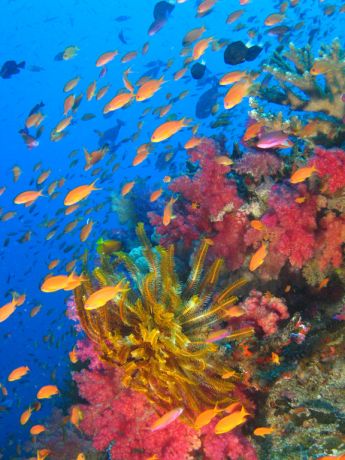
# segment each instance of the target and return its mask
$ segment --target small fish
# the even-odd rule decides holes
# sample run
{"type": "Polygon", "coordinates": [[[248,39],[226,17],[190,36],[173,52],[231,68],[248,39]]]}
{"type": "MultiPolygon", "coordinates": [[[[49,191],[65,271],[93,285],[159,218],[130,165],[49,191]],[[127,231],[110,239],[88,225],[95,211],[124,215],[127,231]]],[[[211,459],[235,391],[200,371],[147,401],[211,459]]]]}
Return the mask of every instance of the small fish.
{"type": "Polygon", "coordinates": [[[83,242],[85,242],[89,236],[92,230],[94,222],[91,220],[89,220],[82,228],[80,234],[80,240],[83,242]]]}
{"type": "Polygon", "coordinates": [[[197,417],[194,423],[194,427],[197,431],[198,430],[207,425],[208,425],[217,414],[223,410],[219,409],[218,410],[217,403],[216,405],[213,409],[209,409],[204,411],[200,414],[197,417]]]}
{"type": "Polygon", "coordinates": [[[42,387],[41,387],[37,393],[37,399],[48,399],[55,395],[59,395],[59,391],[56,385],[47,385],[42,387]]]}
{"type": "Polygon", "coordinates": [[[266,257],[268,253],[267,252],[267,243],[262,243],[260,247],[254,254],[251,258],[249,265],[249,269],[250,271],[254,271],[263,264],[264,260],[266,257]]]}
{"type": "Polygon", "coordinates": [[[20,366],[12,371],[9,375],[7,380],[11,382],[14,381],[21,379],[24,376],[30,371],[30,368],[27,366],[20,366]]]}
{"type": "Polygon", "coordinates": [[[313,166],[309,167],[303,167],[294,172],[290,178],[290,183],[295,184],[302,182],[311,177],[314,172],[318,172],[314,164],[313,166]]]}
{"type": "Polygon", "coordinates": [[[271,427],[259,427],[254,430],[253,434],[257,436],[265,436],[271,434],[275,432],[275,429],[271,427]]]}
{"type": "Polygon", "coordinates": [[[77,85],[79,83],[80,79],[79,75],[78,77],[75,77],[67,82],[64,86],[63,91],[66,92],[72,91],[77,85]]]}
{"type": "Polygon", "coordinates": [[[74,405],[71,410],[70,421],[74,426],[79,427],[79,424],[80,422],[83,418],[83,414],[80,408],[76,405],[74,405]]]}
{"type": "Polygon", "coordinates": [[[130,181],[123,185],[122,189],[121,190],[121,195],[124,196],[128,194],[133,188],[135,184],[135,181],[130,181]]]}
{"type": "Polygon", "coordinates": [[[15,197],[14,202],[16,204],[24,204],[33,203],[38,197],[42,196],[42,190],[40,191],[26,191],[21,193],[15,197]]]}
{"type": "Polygon", "coordinates": [[[46,431],[46,428],[42,425],[33,425],[30,430],[30,434],[34,435],[36,436],[45,431],[46,431]]]}
{"type": "Polygon", "coordinates": [[[293,145],[286,134],[281,131],[274,131],[269,133],[262,135],[256,143],[257,147],[264,149],[271,148],[285,148],[290,147],[293,145]]]}
{"type": "Polygon", "coordinates": [[[169,138],[175,134],[183,128],[188,126],[190,121],[185,118],[183,118],[179,120],[169,121],[164,123],[157,128],[156,128],[151,137],[151,142],[155,143],[160,142],[169,138]]]}
{"type": "Polygon", "coordinates": [[[150,198],[150,202],[154,202],[159,199],[159,198],[162,194],[163,192],[163,188],[162,190],[161,188],[151,193],[150,198]]]}
{"type": "Polygon", "coordinates": [[[64,51],[63,50],[62,59],[65,60],[69,60],[75,57],[80,49],[76,46],[75,45],[71,45],[71,46],[66,47],[64,51]]]}
{"type": "Polygon", "coordinates": [[[168,226],[170,223],[173,217],[173,213],[172,208],[173,204],[176,202],[177,198],[174,198],[172,197],[165,206],[163,213],[163,217],[162,221],[164,226],[168,226]]]}
{"type": "Polygon", "coordinates": [[[242,80],[237,82],[231,87],[227,93],[224,98],[224,108],[228,110],[234,107],[240,103],[248,94],[251,84],[248,80],[242,80]]]}
{"type": "Polygon", "coordinates": [[[32,414],[33,409],[30,407],[22,413],[20,417],[20,423],[21,425],[25,425],[29,420],[32,414]]]}
{"type": "Polygon", "coordinates": [[[14,75],[19,73],[21,69],[24,69],[26,64],[25,61],[23,61],[17,64],[15,61],[11,60],[5,62],[2,66],[0,70],[0,76],[4,79],[8,79],[12,77],[14,75]]]}
{"type": "Polygon", "coordinates": [[[213,37],[210,37],[202,39],[200,41],[196,43],[193,49],[192,56],[192,60],[197,60],[203,55],[210,44],[213,40],[213,37]]]}
{"type": "Polygon", "coordinates": [[[182,413],[184,409],[184,408],[180,407],[175,409],[174,409],[165,414],[157,420],[151,425],[151,431],[154,431],[153,432],[158,430],[163,429],[169,425],[177,419],[182,413]]]}
{"type": "Polygon", "coordinates": [[[64,200],[64,205],[66,206],[70,206],[75,204],[79,202],[89,196],[92,192],[92,191],[101,190],[98,188],[94,187],[95,183],[96,183],[97,179],[89,185],[82,185],[75,188],[70,191],[66,196],[64,200]]]}
{"type": "Polygon", "coordinates": [[[217,424],[214,431],[217,434],[221,434],[226,433],[231,431],[238,426],[242,424],[246,421],[247,417],[249,414],[244,407],[243,405],[240,411],[238,410],[233,412],[229,415],[221,419],[217,424]]]}
{"type": "Polygon", "coordinates": [[[224,75],[219,81],[219,85],[225,86],[223,85],[229,85],[238,82],[243,79],[247,76],[247,72],[245,71],[233,71],[224,75]]]}
{"type": "Polygon", "coordinates": [[[279,365],[280,364],[280,360],[279,355],[273,352],[271,354],[271,359],[272,363],[277,364],[275,365],[279,365]]]}
{"type": "Polygon", "coordinates": [[[87,310],[92,310],[97,309],[103,306],[112,299],[116,298],[118,294],[126,291],[127,289],[126,284],[123,283],[124,280],[121,280],[117,285],[113,286],[107,286],[100,289],[96,291],[87,298],[84,304],[84,308],[87,310]]]}
{"type": "Polygon", "coordinates": [[[113,111],[117,110],[123,107],[129,103],[134,97],[134,94],[130,92],[124,92],[118,94],[105,105],[103,109],[103,113],[106,114],[113,111]]]}
{"type": "Polygon", "coordinates": [[[284,21],[285,17],[285,15],[280,13],[274,13],[269,15],[265,18],[264,23],[267,26],[274,26],[284,21]]]}

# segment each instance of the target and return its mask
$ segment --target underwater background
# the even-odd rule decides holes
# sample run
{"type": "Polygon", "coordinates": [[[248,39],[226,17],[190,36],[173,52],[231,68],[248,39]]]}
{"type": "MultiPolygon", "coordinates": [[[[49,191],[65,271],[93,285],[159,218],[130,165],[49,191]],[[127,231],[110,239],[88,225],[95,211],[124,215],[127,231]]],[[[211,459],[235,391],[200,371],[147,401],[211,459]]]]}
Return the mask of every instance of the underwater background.
{"type": "Polygon", "coordinates": [[[0,272],[1,288],[0,459],[196,459],[298,459],[345,458],[344,271],[345,217],[345,55],[344,30],[345,6],[343,1],[189,0],[172,2],[102,0],[40,1],[1,1],[0,272]]]}

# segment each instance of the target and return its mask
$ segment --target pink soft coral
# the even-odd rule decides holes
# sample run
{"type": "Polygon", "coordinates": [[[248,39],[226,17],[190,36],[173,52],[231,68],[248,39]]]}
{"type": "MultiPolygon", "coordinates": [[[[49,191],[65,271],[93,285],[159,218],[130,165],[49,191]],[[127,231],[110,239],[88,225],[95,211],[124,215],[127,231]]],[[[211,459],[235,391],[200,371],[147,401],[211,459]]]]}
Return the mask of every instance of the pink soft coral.
{"type": "Polygon", "coordinates": [[[253,326],[258,331],[262,332],[267,336],[277,332],[279,321],[286,319],[289,317],[288,309],[283,299],[276,297],[269,293],[264,294],[261,292],[256,290],[252,290],[247,298],[243,302],[239,304],[245,312],[245,314],[237,319],[235,319],[230,322],[237,323],[240,327],[253,326]]]}
{"type": "Polygon", "coordinates": [[[207,460],[223,460],[227,459],[236,460],[257,460],[257,456],[255,450],[248,440],[242,435],[240,427],[228,433],[220,435],[214,434],[214,428],[218,420],[217,418],[208,425],[202,428],[203,448],[207,460]]]}
{"type": "Polygon", "coordinates": [[[258,151],[254,152],[255,151],[244,154],[240,159],[236,161],[235,166],[235,170],[240,174],[248,174],[252,176],[255,181],[259,182],[263,178],[276,175],[282,166],[282,161],[275,154],[268,152],[264,151],[260,152],[258,151]]]}
{"type": "MultiPolygon", "coordinates": [[[[176,460],[193,459],[200,453],[206,460],[223,460],[227,459],[236,460],[243,458],[247,460],[256,460],[257,456],[254,449],[250,443],[242,434],[240,429],[221,435],[214,435],[214,429],[215,421],[198,432],[192,428],[177,420],[166,428],[159,431],[151,432],[150,426],[160,416],[142,393],[138,393],[122,386],[121,381],[121,370],[116,367],[110,367],[105,363],[90,370],[85,369],[72,375],[77,385],[80,396],[86,400],[89,404],[78,405],[84,415],[80,423],[80,429],[86,434],[91,437],[94,447],[100,450],[110,449],[112,458],[118,460],[145,460],[156,454],[160,460],[176,460]]],[[[79,356],[88,359],[94,356],[94,351],[86,341],[79,342],[79,356]]],[[[245,399],[240,390],[236,394],[240,401],[245,399]]]]}

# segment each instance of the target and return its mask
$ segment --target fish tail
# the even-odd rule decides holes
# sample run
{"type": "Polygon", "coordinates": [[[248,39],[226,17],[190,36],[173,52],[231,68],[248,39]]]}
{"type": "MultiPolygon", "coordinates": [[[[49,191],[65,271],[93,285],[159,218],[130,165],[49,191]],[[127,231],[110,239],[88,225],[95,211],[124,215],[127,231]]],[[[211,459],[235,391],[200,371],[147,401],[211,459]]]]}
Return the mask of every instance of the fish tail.
{"type": "Polygon", "coordinates": [[[24,69],[26,64],[26,63],[27,62],[23,61],[19,63],[18,66],[20,68],[24,69]]]}

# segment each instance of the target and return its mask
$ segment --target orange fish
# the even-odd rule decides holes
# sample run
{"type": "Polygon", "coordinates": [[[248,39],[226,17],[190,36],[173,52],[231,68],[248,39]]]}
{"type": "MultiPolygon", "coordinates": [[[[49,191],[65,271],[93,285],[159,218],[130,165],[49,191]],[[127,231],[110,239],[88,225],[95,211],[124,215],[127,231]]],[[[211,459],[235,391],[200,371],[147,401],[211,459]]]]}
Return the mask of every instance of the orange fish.
{"type": "Polygon", "coordinates": [[[199,39],[204,32],[206,31],[206,27],[202,26],[201,27],[195,28],[189,31],[184,37],[182,41],[183,45],[185,46],[190,44],[199,39]]]}
{"type": "Polygon", "coordinates": [[[42,172],[38,178],[37,179],[37,184],[40,185],[44,182],[46,181],[46,180],[50,175],[52,171],[50,170],[52,169],[48,169],[48,170],[42,172]]]}
{"type": "Polygon", "coordinates": [[[30,370],[31,369],[27,366],[20,366],[12,371],[9,375],[8,377],[8,381],[15,381],[20,379],[27,374],[30,370]]]}
{"type": "Polygon", "coordinates": [[[96,98],[97,101],[101,99],[108,91],[110,87],[110,85],[106,85],[99,89],[97,93],[96,98]]]}
{"type": "Polygon", "coordinates": [[[216,156],[215,160],[216,162],[217,163],[224,166],[229,166],[233,164],[233,160],[226,155],[219,155],[221,156],[216,156]]]}
{"type": "Polygon", "coordinates": [[[99,67],[104,66],[115,58],[116,55],[118,55],[118,51],[116,50],[112,51],[103,53],[101,56],[100,55],[96,62],[96,67],[99,67]]]}
{"type": "Polygon", "coordinates": [[[186,118],[183,118],[179,120],[169,121],[162,124],[154,131],[151,137],[151,142],[160,142],[169,138],[175,134],[183,128],[188,126],[189,122],[186,118]]]}
{"type": "Polygon", "coordinates": [[[233,71],[226,74],[220,79],[219,84],[222,85],[227,85],[235,83],[241,80],[248,75],[246,71],[233,71]]]}
{"type": "Polygon", "coordinates": [[[259,249],[255,252],[251,258],[249,265],[249,270],[252,271],[256,270],[256,269],[262,265],[267,255],[267,243],[262,243],[259,249]]]}
{"type": "Polygon", "coordinates": [[[260,134],[262,127],[262,122],[255,122],[248,127],[245,132],[243,138],[244,141],[247,141],[256,137],[260,134]]]}
{"type": "Polygon", "coordinates": [[[151,431],[156,431],[164,428],[171,424],[174,421],[181,415],[184,409],[184,408],[179,407],[179,408],[174,409],[165,414],[157,420],[151,425],[151,431]]]}
{"type": "Polygon", "coordinates": [[[37,393],[37,399],[48,399],[55,395],[59,395],[59,391],[56,385],[47,385],[42,387],[41,387],[39,391],[37,393]]]}
{"type": "Polygon", "coordinates": [[[74,426],[79,427],[79,424],[83,417],[83,414],[81,410],[78,406],[74,405],[76,406],[72,406],[70,418],[70,421],[74,426]]]}
{"type": "Polygon", "coordinates": [[[161,188],[151,193],[150,198],[150,202],[154,202],[159,199],[159,198],[162,194],[163,192],[163,188],[162,190],[161,188]]]}
{"type": "Polygon", "coordinates": [[[38,197],[42,196],[42,191],[26,191],[21,193],[15,197],[14,202],[16,204],[25,204],[34,202],[38,197]]]}
{"type": "Polygon", "coordinates": [[[96,81],[93,81],[88,87],[86,91],[86,95],[87,101],[89,101],[94,97],[96,89],[96,81]]]}
{"type": "Polygon", "coordinates": [[[45,460],[47,456],[48,456],[52,453],[51,450],[47,449],[41,449],[37,450],[37,459],[35,460],[45,460]]]}
{"type": "Polygon", "coordinates": [[[242,16],[242,15],[245,11],[244,9],[240,9],[235,11],[231,13],[230,13],[226,20],[227,25],[228,24],[231,24],[237,20],[238,18],[242,16]]]}
{"type": "Polygon", "coordinates": [[[86,460],[85,454],[81,452],[81,453],[78,454],[76,458],[76,460],[86,460]]]}
{"type": "Polygon", "coordinates": [[[226,315],[232,317],[238,317],[242,316],[247,312],[239,306],[237,306],[235,305],[226,310],[226,315]]]}
{"type": "Polygon", "coordinates": [[[96,164],[103,159],[105,155],[108,151],[109,149],[107,145],[106,145],[101,148],[92,152],[89,153],[86,148],[83,148],[86,164],[84,168],[85,171],[89,170],[92,166],[96,164]]]}
{"type": "Polygon", "coordinates": [[[266,227],[260,220],[255,220],[257,219],[250,221],[250,226],[255,229],[259,231],[263,231],[267,228],[266,227]]]}
{"type": "Polygon", "coordinates": [[[138,52],[136,51],[131,51],[127,53],[121,58],[121,63],[126,63],[134,59],[138,54],[138,52]]]}
{"type": "Polygon", "coordinates": [[[210,37],[202,39],[200,41],[196,43],[193,49],[192,56],[192,60],[198,60],[205,52],[209,45],[213,40],[213,37],[210,37]]]}
{"type": "Polygon", "coordinates": [[[42,305],[36,305],[38,306],[35,306],[31,309],[30,313],[30,317],[32,318],[38,314],[42,307],[42,305]]]}
{"type": "Polygon", "coordinates": [[[22,173],[22,171],[20,167],[19,166],[15,166],[12,168],[13,178],[13,182],[15,183],[17,182],[19,178],[22,173]]]}
{"type": "Polygon", "coordinates": [[[71,110],[75,103],[75,95],[71,94],[65,98],[64,105],[64,110],[63,114],[66,115],[67,115],[70,110],[71,110]]]}
{"type": "Polygon", "coordinates": [[[113,286],[107,286],[100,289],[96,291],[87,298],[84,304],[84,308],[87,310],[92,310],[97,309],[103,306],[108,302],[116,297],[120,293],[126,291],[126,286],[122,279],[117,285],[113,286]]]}
{"type": "Polygon", "coordinates": [[[127,104],[134,98],[134,94],[130,92],[124,92],[118,94],[110,101],[104,106],[103,113],[105,114],[119,109],[123,107],[127,104]]]}
{"type": "Polygon", "coordinates": [[[272,363],[279,365],[280,364],[280,360],[279,355],[273,352],[271,354],[271,359],[272,363]]]}
{"type": "Polygon", "coordinates": [[[76,352],[77,351],[73,348],[74,349],[70,352],[69,353],[69,357],[70,361],[74,364],[77,363],[78,359],[76,352]]]}
{"type": "Polygon", "coordinates": [[[138,90],[136,96],[136,101],[144,101],[148,99],[154,95],[160,88],[161,86],[164,82],[164,77],[159,78],[161,79],[155,79],[149,80],[142,84],[138,90]]]}
{"type": "Polygon", "coordinates": [[[243,405],[241,409],[241,410],[236,411],[225,417],[220,420],[215,427],[215,428],[214,432],[217,434],[221,434],[226,433],[231,431],[236,427],[242,424],[246,421],[246,419],[249,414],[244,407],[243,405]]]}
{"type": "Polygon", "coordinates": [[[268,15],[265,20],[264,23],[266,26],[273,26],[280,23],[285,20],[285,15],[283,14],[278,13],[274,13],[269,15],[268,15]]]}
{"type": "Polygon", "coordinates": [[[25,126],[29,129],[33,127],[38,127],[44,119],[45,118],[42,113],[38,112],[32,114],[26,119],[25,126]]]}
{"type": "Polygon", "coordinates": [[[197,13],[200,15],[203,15],[210,11],[213,7],[217,1],[218,0],[203,0],[199,5],[197,9],[197,13]]]}
{"type": "Polygon", "coordinates": [[[68,276],[64,275],[58,275],[54,276],[51,276],[45,279],[41,286],[40,290],[47,293],[54,292],[64,289],[67,286],[68,282],[68,276]]]}
{"type": "Polygon", "coordinates": [[[60,121],[55,127],[53,131],[53,132],[58,134],[60,133],[67,128],[70,124],[72,120],[72,116],[69,116],[60,121]]]}
{"type": "Polygon", "coordinates": [[[162,221],[164,226],[165,226],[169,225],[173,217],[173,213],[172,208],[174,203],[176,202],[177,198],[171,198],[167,204],[165,206],[163,214],[163,218],[162,221]]]}
{"type": "Polygon", "coordinates": [[[22,413],[20,417],[20,423],[21,425],[25,425],[29,420],[31,416],[33,409],[30,407],[22,413]]]}
{"type": "Polygon", "coordinates": [[[128,194],[131,191],[135,184],[135,181],[130,181],[123,185],[122,189],[121,190],[121,195],[124,196],[128,194]]]}
{"type": "Polygon", "coordinates": [[[187,149],[195,148],[196,147],[202,142],[202,138],[192,137],[184,144],[184,148],[187,149]]]}
{"type": "Polygon", "coordinates": [[[123,82],[128,91],[130,91],[132,94],[134,91],[134,87],[131,82],[130,82],[128,78],[128,74],[131,73],[131,69],[129,67],[128,69],[124,71],[122,79],[123,79],[123,82]]]}
{"type": "Polygon", "coordinates": [[[236,372],[233,370],[229,371],[228,371],[222,374],[221,378],[223,379],[227,379],[232,377],[235,376],[236,376],[236,372]]]}
{"type": "Polygon", "coordinates": [[[165,183],[170,183],[171,181],[171,177],[169,176],[164,176],[163,181],[165,183]]]}
{"type": "Polygon", "coordinates": [[[92,191],[100,190],[99,188],[95,188],[94,186],[97,180],[97,178],[92,184],[88,185],[82,185],[75,188],[70,191],[66,196],[64,200],[64,205],[66,206],[70,206],[76,204],[90,195],[92,191]]]}
{"type": "Polygon", "coordinates": [[[314,76],[321,75],[328,73],[332,68],[328,60],[323,60],[319,59],[314,61],[313,65],[310,70],[310,74],[314,76]]]}
{"type": "Polygon", "coordinates": [[[86,241],[90,234],[91,233],[94,222],[91,220],[90,219],[82,228],[80,234],[80,239],[82,242],[86,241]]]}
{"type": "Polygon", "coordinates": [[[181,79],[187,71],[188,69],[187,67],[183,67],[183,68],[176,72],[175,72],[174,76],[174,80],[177,81],[181,79]]]}
{"type": "Polygon", "coordinates": [[[330,280],[330,278],[328,277],[324,278],[319,284],[318,289],[322,289],[327,286],[330,280]]]}
{"type": "Polygon", "coordinates": [[[218,410],[217,404],[213,409],[209,409],[204,411],[200,414],[197,417],[194,423],[194,427],[197,431],[198,430],[207,425],[208,425],[217,414],[223,410],[219,409],[218,410]]]}
{"type": "Polygon", "coordinates": [[[318,171],[314,165],[310,167],[303,167],[294,172],[290,178],[290,182],[293,184],[296,184],[304,181],[310,177],[313,173],[318,171]]]}
{"type": "Polygon", "coordinates": [[[80,80],[80,77],[78,76],[68,81],[65,85],[63,89],[64,92],[68,92],[72,90],[76,87],[80,80]]]}
{"type": "Polygon", "coordinates": [[[275,431],[275,429],[271,427],[259,427],[254,430],[253,434],[257,436],[265,436],[271,434],[275,431]]]}
{"type": "Polygon", "coordinates": [[[33,425],[30,430],[30,434],[34,435],[38,435],[43,432],[47,430],[46,429],[43,425],[33,425]]]}
{"type": "Polygon", "coordinates": [[[251,85],[249,81],[247,80],[242,80],[240,81],[235,83],[229,90],[225,96],[224,101],[224,105],[225,109],[230,109],[234,107],[240,103],[248,94],[249,89],[251,85]]]}

